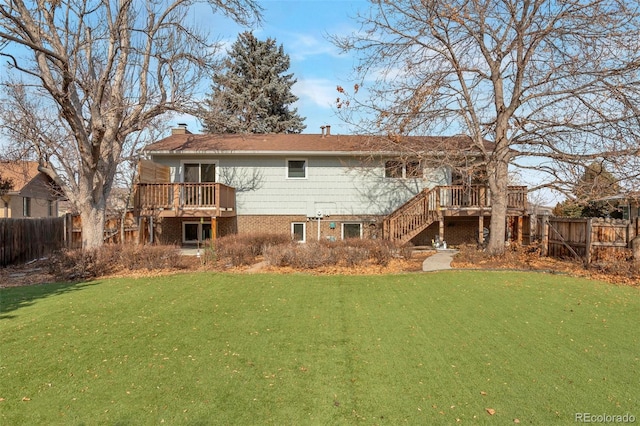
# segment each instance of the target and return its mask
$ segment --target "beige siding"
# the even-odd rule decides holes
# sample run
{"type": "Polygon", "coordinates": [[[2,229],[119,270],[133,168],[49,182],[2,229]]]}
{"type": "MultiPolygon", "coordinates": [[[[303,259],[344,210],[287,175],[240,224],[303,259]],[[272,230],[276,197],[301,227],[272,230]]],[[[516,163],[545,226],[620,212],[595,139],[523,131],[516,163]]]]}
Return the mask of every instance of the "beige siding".
{"type": "MultiPolygon", "coordinates": [[[[4,200],[0,201],[0,217],[20,218],[24,218],[23,211],[23,201],[24,197],[18,195],[14,195],[9,197],[8,209],[5,207],[4,200]]],[[[31,198],[31,209],[29,217],[50,217],[49,212],[49,201],[45,199],[35,198],[31,198]]],[[[53,216],[57,216],[58,209],[57,208],[57,201],[53,201],[53,216]]]]}
{"type": "Polygon", "coordinates": [[[426,179],[385,179],[382,161],[357,164],[354,158],[346,156],[341,158],[325,156],[253,156],[203,155],[198,157],[186,156],[156,157],[154,161],[171,167],[171,174],[175,182],[182,176],[181,163],[187,160],[218,161],[218,181],[236,188],[238,215],[290,215],[315,216],[317,212],[327,215],[384,215],[394,210],[424,188],[448,183],[447,173],[441,170],[428,171],[426,179]],[[287,179],[287,159],[303,159],[307,161],[307,176],[302,179],[287,179]]]}

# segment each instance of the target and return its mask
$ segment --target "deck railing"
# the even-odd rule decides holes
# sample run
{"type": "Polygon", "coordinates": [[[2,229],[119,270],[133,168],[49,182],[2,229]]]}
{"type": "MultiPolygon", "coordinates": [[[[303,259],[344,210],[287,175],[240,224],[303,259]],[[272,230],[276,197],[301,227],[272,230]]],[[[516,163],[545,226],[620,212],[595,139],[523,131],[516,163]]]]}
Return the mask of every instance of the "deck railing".
{"type": "MultiPolygon", "coordinates": [[[[449,186],[440,186],[422,191],[385,218],[383,225],[383,236],[388,239],[403,241],[408,241],[417,235],[441,217],[443,211],[449,211],[456,215],[455,211],[483,210],[491,208],[491,198],[489,189],[485,186],[463,186],[451,185],[449,186]]],[[[523,186],[509,186],[507,196],[507,209],[515,209],[524,211],[527,207],[527,188],[523,186]]]]}
{"type": "MultiPolygon", "coordinates": [[[[436,187],[438,194],[438,204],[441,208],[446,209],[475,208],[491,207],[491,194],[488,187],[481,185],[466,186],[460,185],[452,185],[448,186],[440,186],[436,187]]],[[[507,207],[510,209],[526,209],[527,195],[527,186],[509,186],[507,194],[507,207]]]]}
{"type": "Polygon", "coordinates": [[[235,188],[219,183],[141,183],[137,185],[136,200],[136,207],[141,210],[168,210],[219,209],[223,211],[235,211],[235,188]]]}

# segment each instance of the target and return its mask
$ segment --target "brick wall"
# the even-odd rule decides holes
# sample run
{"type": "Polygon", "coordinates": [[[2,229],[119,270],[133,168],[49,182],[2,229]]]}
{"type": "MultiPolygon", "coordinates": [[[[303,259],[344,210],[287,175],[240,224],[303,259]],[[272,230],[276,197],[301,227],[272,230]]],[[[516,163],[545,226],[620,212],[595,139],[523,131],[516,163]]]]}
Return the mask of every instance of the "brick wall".
{"type": "Polygon", "coordinates": [[[218,218],[218,237],[223,237],[227,235],[230,235],[238,233],[238,228],[237,217],[225,217],[223,218],[218,218]]]}
{"type": "MultiPolygon", "coordinates": [[[[318,224],[320,228],[320,239],[329,239],[338,240],[342,239],[342,223],[362,223],[362,237],[367,238],[379,238],[381,234],[381,222],[383,218],[379,216],[350,216],[346,215],[325,217],[320,220],[309,218],[303,215],[295,216],[264,216],[260,215],[252,216],[243,215],[229,218],[218,218],[218,237],[233,234],[271,233],[291,235],[291,223],[304,223],[306,230],[306,241],[318,240],[318,224]]],[[[444,240],[450,245],[457,245],[465,243],[473,243],[477,242],[478,224],[478,217],[445,218],[444,240]]],[[[182,244],[182,221],[199,221],[199,218],[160,218],[155,220],[155,241],[164,244],[182,244]]],[[[429,246],[439,231],[439,225],[437,221],[412,240],[412,244],[419,246],[429,246]]],[[[489,218],[485,218],[485,227],[489,226],[489,218]]]]}
{"type": "Polygon", "coordinates": [[[237,229],[239,234],[262,233],[266,232],[291,235],[291,223],[304,223],[306,228],[306,239],[309,241],[318,239],[318,226],[320,226],[320,239],[331,239],[340,240],[342,237],[342,223],[362,223],[362,229],[363,237],[367,238],[376,237],[380,234],[380,222],[381,218],[376,216],[347,216],[347,215],[324,217],[319,221],[314,218],[308,219],[305,215],[293,216],[248,216],[245,215],[237,217],[237,229]]]}
{"type": "Polygon", "coordinates": [[[182,218],[171,218],[165,217],[163,218],[154,219],[155,228],[154,226],[154,232],[155,242],[162,244],[171,244],[182,245],[182,218]]]}
{"type": "MultiPolygon", "coordinates": [[[[457,245],[467,243],[476,243],[478,234],[478,217],[470,217],[468,218],[451,218],[445,221],[445,241],[451,245],[457,245]]],[[[485,226],[488,226],[488,218],[485,218],[485,226]]]]}
{"type": "MultiPolygon", "coordinates": [[[[445,219],[444,238],[448,245],[456,245],[468,243],[474,244],[477,242],[478,228],[478,217],[450,217],[445,219]]],[[[439,233],[439,223],[435,222],[413,239],[412,243],[417,246],[430,246],[432,242],[439,233]]],[[[485,227],[488,227],[489,218],[484,218],[485,227]]]]}
{"type": "MultiPolygon", "coordinates": [[[[164,217],[154,219],[154,233],[156,242],[162,244],[173,244],[182,245],[182,234],[183,222],[200,222],[200,217],[190,218],[184,218],[164,217]]],[[[230,217],[228,218],[218,218],[218,237],[236,233],[237,231],[236,217],[230,217]]],[[[205,216],[204,221],[206,222],[210,222],[211,218],[205,216]]]]}

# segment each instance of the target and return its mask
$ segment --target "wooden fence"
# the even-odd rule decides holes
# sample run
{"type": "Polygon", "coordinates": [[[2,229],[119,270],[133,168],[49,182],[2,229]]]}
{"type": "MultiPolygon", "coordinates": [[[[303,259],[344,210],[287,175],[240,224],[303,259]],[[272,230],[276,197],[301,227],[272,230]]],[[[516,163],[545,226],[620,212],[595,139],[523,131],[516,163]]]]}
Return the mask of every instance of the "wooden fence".
{"type": "Polygon", "coordinates": [[[65,217],[56,217],[54,218],[42,218],[26,219],[4,218],[0,219],[0,268],[12,264],[26,262],[46,256],[57,250],[65,247],[65,217]]]}
{"type": "Polygon", "coordinates": [[[605,219],[597,218],[569,218],[541,217],[536,227],[536,236],[541,243],[543,255],[559,258],[566,258],[570,257],[581,259],[586,264],[596,261],[605,256],[627,251],[631,248],[631,240],[640,233],[640,222],[638,217],[632,221],[626,220],[605,219]]]}
{"type": "MultiPolygon", "coordinates": [[[[82,248],[82,233],[80,216],[68,214],[62,217],[50,218],[0,219],[0,267],[26,262],[46,256],[58,250],[65,248],[77,249],[82,248]]],[[[138,224],[131,211],[124,216],[124,226],[122,226],[122,216],[109,216],[105,222],[104,239],[105,243],[116,243],[135,244],[139,243],[139,235],[138,224]]]]}
{"type": "MultiPolygon", "coordinates": [[[[139,236],[137,220],[134,216],[133,211],[128,211],[124,217],[124,226],[122,222],[123,218],[121,215],[108,215],[105,221],[104,238],[104,242],[118,244],[122,243],[129,244],[135,244],[139,242],[139,236]]],[[[77,249],[82,248],[82,223],[79,215],[72,215],[69,219],[69,225],[67,228],[68,236],[67,234],[68,248],[77,249]]]]}

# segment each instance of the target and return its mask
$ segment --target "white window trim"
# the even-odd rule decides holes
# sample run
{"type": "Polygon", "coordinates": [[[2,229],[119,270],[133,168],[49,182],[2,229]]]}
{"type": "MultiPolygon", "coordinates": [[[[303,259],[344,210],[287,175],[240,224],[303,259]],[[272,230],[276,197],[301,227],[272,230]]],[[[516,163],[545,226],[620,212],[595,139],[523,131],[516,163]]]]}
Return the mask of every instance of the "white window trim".
{"type": "Polygon", "coordinates": [[[297,180],[303,180],[308,178],[308,172],[309,166],[308,159],[304,158],[286,158],[285,161],[285,177],[286,179],[297,180]],[[303,177],[290,177],[289,174],[289,162],[292,161],[302,161],[304,162],[304,166],[305,176],[303,177]]]}
{"type": "MultiPolygon", "coordinates": [[[[180,160],[180,182],[185,184],[185,164],[199,164],[201,169],[202,164],[215,164],[215,182],[219,182],[219,160],[199,160],[195,159],[193,160],[180,160]]],[[[198,177],[201,181],[201,171],[198,177]]]]}
{"type": "Polygon", "coordinates": [[[345,222],[341,223],[341,239],[343,240],[345,239],[345,235],[344,230],[345,225],[359,225],[360,229],[360,237],[358,238],[362,239],[363,238],[364,226],[362,222],[345,222]]]}
{"type": "Polygon", "coordinates": [[[303,236],[302,240],[296,242],[302,243],[306,243],[306,237],[307,231],[306,226],[306,222],[292,222],[291,225],[291,233],[292,239],[295,235],[294,230],[294,225],[302,225],[303,229],[303,236]]]}

